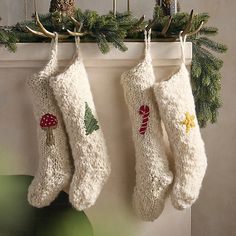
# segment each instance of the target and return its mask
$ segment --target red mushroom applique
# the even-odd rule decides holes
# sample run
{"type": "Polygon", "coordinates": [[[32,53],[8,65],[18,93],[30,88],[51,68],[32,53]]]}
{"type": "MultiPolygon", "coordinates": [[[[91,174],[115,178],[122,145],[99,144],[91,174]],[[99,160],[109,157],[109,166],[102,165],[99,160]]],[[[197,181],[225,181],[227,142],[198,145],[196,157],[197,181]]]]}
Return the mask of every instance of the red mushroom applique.
{"type": "Polygon", "coordinates": [[[43,115],[40,121],[40,125],[42,129],[46,131],[46,143],[49,147],[50,146],[55,144],[55,140],[53,134],[53,129],[56,129],[58,124],[58,122],[57,117],[51,114],[47,114],[43,115]]]}

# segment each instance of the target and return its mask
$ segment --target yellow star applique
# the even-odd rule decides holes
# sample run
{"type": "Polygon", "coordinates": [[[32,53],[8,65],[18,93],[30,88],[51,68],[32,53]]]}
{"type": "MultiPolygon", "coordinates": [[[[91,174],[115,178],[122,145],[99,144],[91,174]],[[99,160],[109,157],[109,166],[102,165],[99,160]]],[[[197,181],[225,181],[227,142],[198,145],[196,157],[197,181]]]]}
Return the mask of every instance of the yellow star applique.
{"type": "Polygon", "coordinates": [[[194,122],[195,117],[194,115],[190,115],[190,113],[188,112],[185,113],[185,118],[181,123],[186,126],[186,133],[189,133],[191,128],[194,128],[195,126],[195,120],[194,122]]]}

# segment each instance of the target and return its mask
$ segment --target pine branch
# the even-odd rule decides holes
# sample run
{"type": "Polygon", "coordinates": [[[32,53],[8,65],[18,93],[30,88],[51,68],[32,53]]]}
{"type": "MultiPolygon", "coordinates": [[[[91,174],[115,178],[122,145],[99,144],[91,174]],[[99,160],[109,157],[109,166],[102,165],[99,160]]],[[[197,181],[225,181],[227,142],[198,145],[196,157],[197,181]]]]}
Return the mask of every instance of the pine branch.
{"type": "Polygon", "coordinates": [[[196,56],[201,60],[203,67],[204,69],[206,66],[207,70],[209,70],[211,65],[214,68],[212,69],[217,71],[221,69],[223,65],[223,61],[212,54],[211,52],[200,46],[198,46],[198,44],[193,41],[193,51],[196,56]]]}
{"type": "Polygon", "coordinates": [[[210,18],[209,13],[200,13],[196,15],[195,15],[193,19],[193,23],[194,27],[195,27],[199,26],[201,22],[205,22],[205,24],[207,24],[209,19],[210,18]]]}
{"type": "Polygon", "coordinates": [[[217,119],[218,111],[222,104],[220,98],[221,80],[221,76],[219,72],[222,65],[222,61],[220,59],[216,59],[210,52],[205,49],[201,48],[198,44],[193,44],[193,50],[192,73],[192,84],[194,84],[193,88],[193,92],[195,100],[196,110],[197,115],[199,124],[201,127],[205,127],[208,121],[215,123],[217,119]]]}
{"type": "Polygon", "coordinates": [[[221,44],[221,43],[214,42],[214,41],[206,37],[199,37],[197,41],[200,46],[204,46],[218,53],[224,53],[228,50],[227,49],[226,45],[221,44]]]}
{"type": "Polygon", "coordinates": [[[20,41],[18,39],[9,29],[9,31],[0,27],[0,44],[4,45],[10,52],[15,52],[17,48],[16,47],[16,43],[20,41]]]}
{"type": "Polygon", "coordinates": [[[202,35],[210,36],[214,36],[218,34],[218,29],[215,27],[208,27],[206,26],[202,28],[199,33],[202,35]]]}
{"type": "Polygon", "coordinates": [[[97,33],[96,35],[95,33],[96,41],[101,52],[104,54],[110,51],[110,48],[105,36],[103,34],[99,33],[97,33]]]}

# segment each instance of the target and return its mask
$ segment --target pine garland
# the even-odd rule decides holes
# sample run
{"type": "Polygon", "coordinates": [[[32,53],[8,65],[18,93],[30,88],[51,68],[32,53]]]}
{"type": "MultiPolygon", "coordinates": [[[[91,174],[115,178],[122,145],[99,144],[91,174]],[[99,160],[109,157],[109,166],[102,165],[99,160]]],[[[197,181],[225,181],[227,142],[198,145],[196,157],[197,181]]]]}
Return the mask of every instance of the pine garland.
{"type": "MultiPolygon", "coordinates": [[[[199,33],[187,39],[193,44],[193,55],[191,75],[192,77],[192,87],[195,101],[198,120],[201,127],[205,127],[208,122],[214,123],[217,121],[218,111],[222,103],[220,97],[221,81],[222,77],[220,71],[223,65],[223,61],[214,55],[217,53],[224,53],[228,49],[225,45],[213,41],[210,37],[215,36],[218,32],[217,28],[206,25],[209,19],[209,13],[202,13],[194,16],[191,30],[195,30],[203,20],[205,22],[204,26],[199,33]]],[[[117,13],[115,17],[112,12],[106,15],[100,15],[94,11],[77,9],[74,17],[83,24],[80,32],[88,32],[85,36],[81,37],[81,41],[95,41],[103,54],[109,52],[111,43],[115,47],[122,51],[126,51],[127,47],[125,46],[124,41],[129,40],[143,40],[143,31],[146,25],[153,20],[146,22],[133,16],[131,12],[117,13]]],[[[14,27],[0,27],[0,44],[3,44],[10,52],[16,52],[16,43],[21,42],[39,42],[48,41],[49,39],[39,37],[27,32],[26,25],[38,31],[38,27],[34,20],[17,23],[14,27]]],[[[54,12],[44,15],[40,15],[40,20],[47,30],[52,32],[65,33],[67,28],[72,31],[75,26],[69,17],[54,12]]],[[[154,9],[153,19],[157,19],[152,28],[152,38],[155,40],[163,40],[160,34],[168,19],[160,6],[156,5],[154,9]]],[[[171,25],[167,33],[170,36],[177,36],[181,30],[185,28],[189,19],[189,13],[178,13],[173,16],[171,25]]],[[[73,41],[72,36],[65,41],[73,41]]]]}

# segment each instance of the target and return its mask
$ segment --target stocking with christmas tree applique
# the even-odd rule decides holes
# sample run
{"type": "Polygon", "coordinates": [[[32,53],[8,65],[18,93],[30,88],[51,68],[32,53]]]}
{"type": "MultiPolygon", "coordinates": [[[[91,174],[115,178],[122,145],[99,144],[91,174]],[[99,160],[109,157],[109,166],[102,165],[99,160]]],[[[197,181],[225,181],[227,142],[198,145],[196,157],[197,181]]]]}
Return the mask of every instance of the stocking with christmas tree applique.
{"type": "Polygon", "coordinates": [[[87,75],[80,52],[78,39],[76,39],[77,50],[74,62],[61,74],[49,81],[59,106],[62,112],[68,134],[73,156],[75,168],[75,172],[70,186],[69,195],[70,201],[77,210],[83,210],[89,208],[94,204],[100,193],[103,186],[107,180],[110,173],[110,162],[108,157],[107,150],[102,130],[99,123],[87,75]]]}

